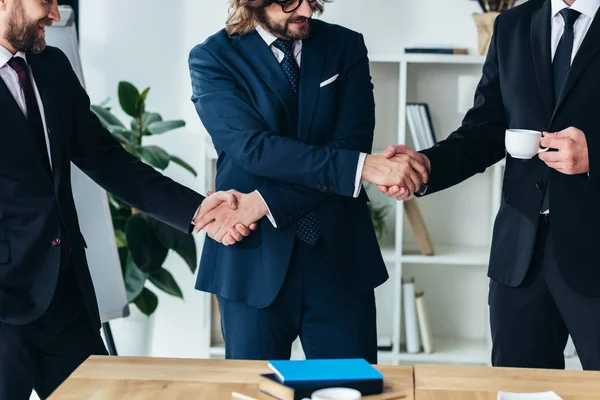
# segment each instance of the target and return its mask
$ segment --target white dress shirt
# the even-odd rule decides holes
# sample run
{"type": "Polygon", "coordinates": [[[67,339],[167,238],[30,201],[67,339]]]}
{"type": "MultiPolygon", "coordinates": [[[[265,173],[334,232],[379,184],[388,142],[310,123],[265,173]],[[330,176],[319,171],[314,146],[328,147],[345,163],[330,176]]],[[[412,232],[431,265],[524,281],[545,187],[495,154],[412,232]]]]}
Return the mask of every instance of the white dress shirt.
{"type": "MultiPolygon", "coordinates": [[[[279,63],[283,61],[285,54],[279,49],[272,45],[277,38],[258,24],[256,30],[270,48],[279,63]]],[[[356,199],[360,193],[362,187],[361,182],[363,168],[366,157],[366,153],[360,153],[358,162],[353,195],[356,199]]],[[[293,51],[295,59],[299,67],[301,66],[302,48],[302,41],[297,39],[294,43],[293,51]]],[[[265,201],[268,211],[267,216],[274,227],[277,227],[276,222],[272,216],[267,203],[265,201]]],[[[261,197],[260,192],[256,191],[261,197]]]]}
{"type": "MultiPolygon", "coordinates": [[[[571,61],[574,59],[587,33],[600,6],[600,0],[576,0],[570,8],[581,13],[574,25],[574,39],[572,56],[571,61]]],[[[564,31],[564,21],[562,17],[559,13],[562,9],[570,7],[562,0],[552,0],[551,5],[551,56],[553,61],[561,37],[564,31]]]]}
{"type": "MultiPolygon", "coordinates": [[[[16,102],[27,119],[27,111],[26,102],[24,93],[20,85],[17,73],[7,64],[9,60],[13,58],[13,55],[9,50],[0,45],[0,77],[4,82],[13,96],[16,102]]],[[[47,150],[51,168],[52,168],[52,162],[48,132],[43,105],[34,77],[28,64],[29,73],[30,77],[42,120],[47,150]]],[[[26,55],[22,52],[17,52],[14,56],[23,58],[26,62],[26,55]]]]}

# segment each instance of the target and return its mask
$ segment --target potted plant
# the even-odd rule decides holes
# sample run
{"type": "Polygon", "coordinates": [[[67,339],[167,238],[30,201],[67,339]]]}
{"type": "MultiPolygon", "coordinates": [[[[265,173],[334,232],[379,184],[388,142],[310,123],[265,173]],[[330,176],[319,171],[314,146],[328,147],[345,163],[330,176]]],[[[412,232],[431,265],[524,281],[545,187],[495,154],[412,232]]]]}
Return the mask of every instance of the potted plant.
{"type": "MultiPolygon", "coordinates": [[[[175,251],[186,263],[193,274],[197,266],[197,258],[195,242],[193,237],[167,225],[127,205],[109,193],[109,203],[121,265],[129,302],[134,304],[145,316],[152,316],[158,305],[158,298],[151,288],[146,286],[148,281],[152,284],[153,288],[183,299],[182,291],[170,272],[162,266],[170,250],[175,251]]],[[[168,132],[185,126],[185,122],[180,120],[164,121],[160,114],[146,111],[146,100],[150,87],[140,93],[134,85],[128,82],[120,82],[118,86],[118,97],[121,108],[132,120],[128,126],[122,123],[111,111],[106,101],[99,105],[92,105],[92,110],[98,117],[102,124],[127,151],[153,167],[163,171],[173,162],[196,176],[196,172],[189,164],[177,157],[169,154],[158,146],[144,144],[144,138],[154,135],[162,135],[168,132]]]]}
{"type": "Polygon", "coordinates": [[[384,236],[387,232],[387,227],[385,223],[385,218],[389,211],[390,205],[377,205],[371,202],[367,203],[373,225],[378,240],[381,242],[384,236]]]}
{"type": "Polygon", "coordinates": [[[501,13],[516,6],[518,2],[517,0],[477,0],[482,12],[473,14],[478,34],[478,50],[480,55],[486,55],[488,51],[492,36],[495,18],[501,13]]]}

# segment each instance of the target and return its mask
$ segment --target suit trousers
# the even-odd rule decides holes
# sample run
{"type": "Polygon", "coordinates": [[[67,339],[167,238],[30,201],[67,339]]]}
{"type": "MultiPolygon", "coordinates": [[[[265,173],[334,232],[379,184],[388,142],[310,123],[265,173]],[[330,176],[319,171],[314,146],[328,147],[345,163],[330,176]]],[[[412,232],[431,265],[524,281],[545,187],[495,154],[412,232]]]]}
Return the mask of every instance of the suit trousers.
{"type": "Polygon", "coordinates": [[[22,326],[16,326],[0,323],[0,400],[29,400],[33,388],[41,399],[45,399],[86,359],[92,354],[108,355],[100,334],[93,327],[92,322],[84,303],[73,264],[61,269],[58,281],[52,301],[43,315],[33,322],[22,326]]]}
{"type": "Polygon", "coordinates": [[[263,309],[254,308],[243,303],[218,297],[222,329],[225,342],[226,358],[262,360],[289,359],[293,343],[299,336],[307,359],[326,358],[363,358],[373,364],[377,363],[377,338],[375,298],[373,289],[366,292],[358,293],[350,290],[343,284],[342,271],[334,264],[322,240],[315,246],[310,246],[297,238],[285,280],[277,297],[271,305],[263,309]]]}
{"type": "MultiPolygon", "coordinates": [[[[600,298],[587,297],[574,292],[565,282],[558,268],[550,238],[552,234],[550,217],[541,216],[538,226],[535,248],[527,275],[523,283],[518,288],[507,287],[496,282],[491,282],[489,295],[490,317],[493,346],[491,363],[495,366],[535,368],[565,369],[564,349],[570,333],[584,370],[600,370],[600,298]]],[[[577,258],[574,254],[573,263],[577,262],[577,258]]]]}

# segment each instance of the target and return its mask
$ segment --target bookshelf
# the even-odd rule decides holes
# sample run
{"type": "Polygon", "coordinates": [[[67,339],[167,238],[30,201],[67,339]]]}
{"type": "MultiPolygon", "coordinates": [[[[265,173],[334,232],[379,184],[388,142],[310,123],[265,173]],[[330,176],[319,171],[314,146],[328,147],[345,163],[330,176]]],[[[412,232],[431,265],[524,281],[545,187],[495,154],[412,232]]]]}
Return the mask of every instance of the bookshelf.
{"type": "MultiPolygon", "coordinates": [[[[489,284],[487,270],[493,224],[500,202],[504,164],[503,160],[486,171],[452,188],[417,200],[436,253],[430,256],[421,256],[404,210],[404,202],[397,202],[379,193],[375,187],[367,187],[372,203],[391,205],[385,221],[387,233],[379,244],[391,278],[376,290],[378,334],[392,339],[392,350],[379,352],[379,364],[409,364],[426,363],[490,365],[491,348],[487,295],[489,284]],[[434,353],[407,354],[404,343],[402,291],[402,279],[414,277],[416,290],[425,292],[425,299],[433,340],[434,353]]],[[[407,124],[406,104],[413,102],[428,103],[437,140],[441,140],[459,126],[465,112],[472,104],[475,87],[480,77],[485,57],[470,55],[374,54],[369,56],[376,100],[376,124],[373,153],[381,153],[389,144],[403,143],[414,148],[407,124]]],[[[210,344],[211,298],[207,295],[204,318],[209,340],[209,357],[224,358],[224,348],[210,344]]],[[[206,149],[207,180],[212,179],[211,170],[216,154],[209,139],[206,149]]],[[[300,343],[296,341],[291,358],[303,358],[300,343]]],[[[569,368],[577,368],[577,358],[566,360],[569,368]]],[[[213,185],[207,181],[207,189],[213,185]]]]}

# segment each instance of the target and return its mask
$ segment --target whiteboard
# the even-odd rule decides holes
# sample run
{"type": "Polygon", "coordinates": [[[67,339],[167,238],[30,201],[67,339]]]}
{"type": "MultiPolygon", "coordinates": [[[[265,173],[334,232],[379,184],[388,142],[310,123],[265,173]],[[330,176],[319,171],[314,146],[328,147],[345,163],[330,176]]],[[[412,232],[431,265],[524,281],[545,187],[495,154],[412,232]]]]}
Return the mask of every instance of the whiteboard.
{"type": "MultiPolygon", "coordinates": [[[[129,310],[124,281],[122,275],[121,269],[106,192],[72,163],[72,182],[74,198],[82,233],[87,243],[86,254],[98,302],[101,319],[103,323],[113,319],[129,316],[129,310]]],[[[85,86],[80,58],[73,10],[68,6],[59,6],[61,21],[46,29],[46,40],[48,45],[60,48],[68,57],[82,85],[85,86]]]]}

